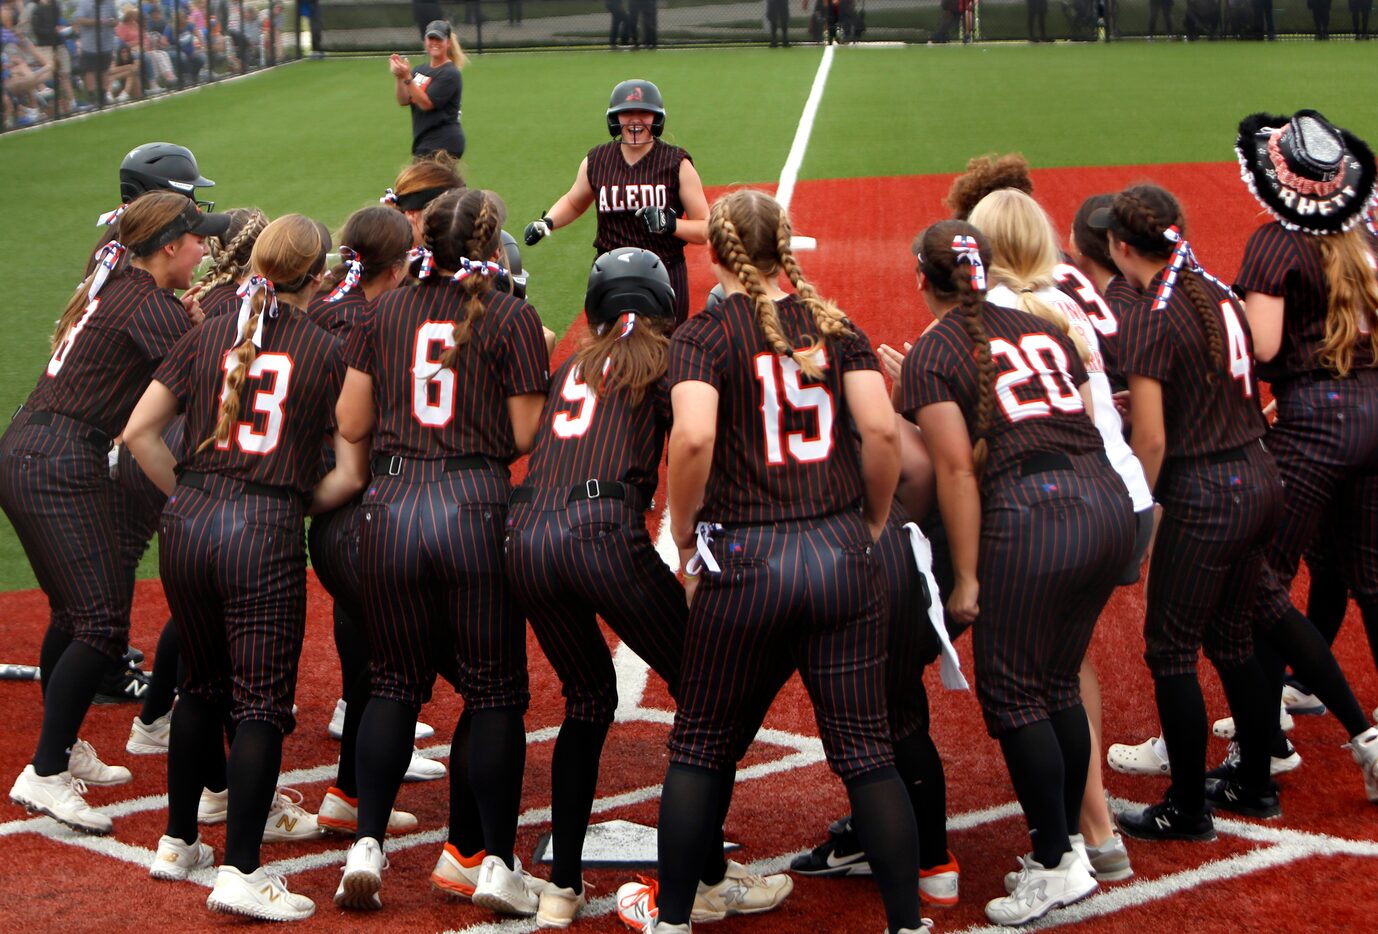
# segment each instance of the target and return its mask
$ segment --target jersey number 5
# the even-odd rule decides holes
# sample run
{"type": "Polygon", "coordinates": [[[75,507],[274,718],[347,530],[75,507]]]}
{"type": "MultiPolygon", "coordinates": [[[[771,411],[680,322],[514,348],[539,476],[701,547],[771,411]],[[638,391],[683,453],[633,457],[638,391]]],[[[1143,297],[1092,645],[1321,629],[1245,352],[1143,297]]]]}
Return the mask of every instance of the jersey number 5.
{"type": "MultiPolygon", "coordinates": [[[[763,353],[754,357],[756,376],[762,387],[762,403],[760,408],[764,432],[767,463],[772,466],[784,465],[786,451],[796,462],[811,463],[826,460],[831,451],[834,416],[832,393],[823,385],[802,386],[800,382],[800,367],[792,357],[763,353]],[[781,423],[785,406],[795,413],[812,413],[817,422],[816,430],[811,434],[801,431],[782,432],[781,423]]],[[[825,349],[820,347],[814,353],[822,371],[829,367],[825,349]]]]}
{"type": "Polygon", "coordinates": [[[1076,412],[1084,410],[1083,400],[1067,374],[1068,362],[1062,346],[1048,334],[1027,334],[1022,337],[1017,347],[1001,337],[990,340],[992,358],[1001,357],[1010,365],[996,379],[995,392],[999,405],[1011,423],[1034,417],[1049,416],[1053,411],[1076,412]],[[1043,398],[1034,397],[1022,401],[1013,391],[1036,377],[1043,388],[1043,398]]]}
{"type": "MultiPolygon", "coordinates": [[[[263,431],[255,431],[253,419],[240,421],[232,432],[230,440],[215,443],[218,450],[229,450],[232,441],[246,454],[265,455],[275,450],[279,443],[284,419],[283,404],[287,396],[293,364],[290,355],[270,352],[257,354],[245,378],[259,380],[259,388],[253,393],[249,411],[264,415],[263,431]]],[[[226,381],[220,397],[222,404],[228,389],[228,376],[238,362],[233,349],[224,358],[226,381]]]]}

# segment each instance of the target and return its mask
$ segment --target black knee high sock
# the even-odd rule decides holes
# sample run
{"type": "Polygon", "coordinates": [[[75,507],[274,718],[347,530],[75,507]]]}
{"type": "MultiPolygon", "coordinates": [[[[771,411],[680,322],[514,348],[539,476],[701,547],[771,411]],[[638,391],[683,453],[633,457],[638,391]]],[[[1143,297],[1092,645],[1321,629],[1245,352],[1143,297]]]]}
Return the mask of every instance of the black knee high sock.
{"type": "Polygon", "coordinates": [[[1327,562],[1308,563],[1311,577],[1306,615],[1328,644],[1332,644],[1342,624],[1347,608],[1349,594],[1344,574],[1327,562]]]}
{"type": "Polygon", "coordinates": [[[1264,667],[1255,654],[1250,656],[1243,664],[1217,668],[1235,723],[1235,740],[1239,744],[1240,762],[1236,772],[1237,780],[1250,789],[1261,790],[1270,786],[1270,747],[1273,736],[1280,735],[1277,713],[1277,698],[1273,696],[1264,667]]]}
{"type": "Polygon", "coordinates": [[[178,629],[174,620],[169,619],[163,628],[156,647],[149,687],[144,699],[139,718],[146,725],[171,711],[178,682],[178,674],[180,658],[180,641],[178,629]]]}
{"type": "Polygon", "coordinates": [[[469,755],[472,716],[466,708],[459,717],[452,740],[449,768],[450,785],[449,794],[449,842],[464,856],[469,857],[484,851],[484,840],[482,823],[470,780],[469,755]]]}
{"type": "Polygon", "coordinates": [[[550,879],[555,886],[582,891],[582,849],[596,791],[601,753],[609,725],[565,718],[554,747],[552,766],[552,840],[555,852],[550,879]]]}
{"type": "Polygon", "coordinates": [[[500,708],[474,712],[469,748],[469,776],[483,828],[484,848],[490,856],[498,856],[511,869],[525,764],[526,742],[522,711],[517,708],[500,708]]]}
{"type": "Polygon", "coordinates": [[[414,747],[414,735],[417,709],[387,698],[369,697],[359,729],[356,756],[359,824],[355,839],[371,837],[381,842],[384,838],[389,817],[414,747]]]}
{"type": "Polygon", "coordinates": [[[712,836],[710,821],[704,815],[716,815],[720,811],[718,799],[722,783],[721,771],[673,763],[667,769],[659,814],[658,839],[658,871],[659,889],[657,900],[659,919],[663,924],[687,924],[690,920],[690,913],[703,865],[703,854],[712,836]]]}
{"type": "Polygon", "coordinates": [[[334,638],[341,666],[343,689],[342,697],[346,704],[346,712],[342,728],[339,767],[337,771],[336,786],[349,797],[357,797],[357,742],[359,729],[369,697],[371,687],[370,660],[366,637],[361,626],[337,601],[334,610],[334,638]]]}
{"type": "Polygon", "coordinates": [[[1361,612],[1362,621],[1366,632],[1371,654],[1376,668],[1378,668],[1378,595],[1368,596],[1362,594],[1355,597],[1361,612]]]}
{"type": "Polygon", "coordinates": [[[223,779],[226,769],[225,750],[222,738],[222,711],[215,703],[195,695],[186,695],[176,707],[173,714],[167,764],[168,797],[169,801],[166,833],[191,844],[198,836],[197,811],[202,788],[207,786],[207,775],[219,779],[220,791],[224,788],[223,779]]]}
{"type": "Polygon", "coordinates": [[[1288,614],[1263,636],[1277,652],[1345,727],[1348,736],[1352,737],[1367,730],[1371,726],[1325,640],[1307,618],[1295,609],[1289,609],[1288,614]]]}
{"type": "Polygon", "coordinates": [[[33,762],[36,773],[41,776],[54,775],[67,770],[70,748],[76,740],[82,723],[102,679],[116,662],[85,643],[73,640],[66,648],[50,677],[44,700],[43,723],[33,762]]]}
{"type": "Polygon", "coordinates": [[[48,685],[63,654],[72,641],[72,634],[50,623],[41,645],[39,662],[40,672],[40,687],[42,696],[46,699],[48,685]]]}
{"type": "Polygon", "coordinates": [[[724,829],[726,817],[729,810],[735,786],[736,764],[729,764],[719,770],[719,785],[716,818],[712,826],[712,831],[704,852],[703,864],[700,871],[699,880],[709,886],[716,885],[724,879],[727,867],[727,859],[724,847],[724,829]]]}
{"type": "Polygon", "coordinates": [[[942,865],[948,861],[948,846],[946,824],[946,787],[942,761],[928,732],[920,730],[894,743],[896,768],[905,784],[915,816],[919,838],[920,868],[929,869],[942,865]]]}
{"type": "Polygon", "coordinates": [[[999,736],[999,741],[1015,791],[1029,826],[1034,858],[1046,867],[1055,867],[1070,848],[1064,791],[1065,767],[1056,732],[1049,721],[1039,721],[999,736]]]}
{"type": "Polygon", "coordinates": [[[1064,807],[1067,829],[1070,835],[1080,833],[1080,812],[1086,784],[1091,752],[1091,740],[1089,723],[1084,707],[1080,704],[1052,715],[1050,719],[1062,753],[1064,768],[1064,807]]]}
{"type": "Polygon", "coordinates": [[[333,606],[333,637],[341,665],[342,697],[348,702],[359,672],[368,670],[371,656],[362,620],[336,600],[333,606]]]}
{"type": "Polygon", "coordinates": [[[1204,785],[1207,721],[1206,708],[1196,674],[1183,674],[1155,678],[1155,696],[1164,739],[1169,752],[1172,778],[1169,794],[1181,810],[1188,814],[1198,814],[1204,806],[1204,785]]]}
{"type": "Polygon", "coordinates": [[[247,874],[259,868],[259,853],[266,821],[276,790],[281,765],[282,733],[278,725],[252,720],[239,724],[226,768],[229,785],[228,814],[224,863],[247,874]]]}
{"type": "Polygon", "coordinates": [[[920,927],[920,910],[918,890],[919,850],[917,831],[907,789],[894,767],[886,767],[849,780],[846,785],[853,816],[853,822],[871,866],[872,874],[880,890],[887,917],[889,931],[920,927]]]}

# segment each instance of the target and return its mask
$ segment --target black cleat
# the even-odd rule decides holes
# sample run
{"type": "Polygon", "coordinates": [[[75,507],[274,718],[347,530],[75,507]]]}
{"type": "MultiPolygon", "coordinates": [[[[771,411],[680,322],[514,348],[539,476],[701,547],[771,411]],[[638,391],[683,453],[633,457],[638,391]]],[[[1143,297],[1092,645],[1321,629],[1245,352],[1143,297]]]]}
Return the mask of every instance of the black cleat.
{"type": "Polygon", "coordinates": [[[1205,797],[1215,808],[1254,818],[1273,818],[1281,815],[1280,800],[1276,784],[1270,783],[1262,792],[1251,790],[1235,780],[1228,778],[1206,780],[1205,797]]]}
{"type": "Polygon", "coordinates": [[[131,663],[122,662],[119,667],[112,669],[102,681],[93,700],[95,704],[102,705],[129,702],[142,702],[151,684],[149,675],[131,663]]]}
{"type": "Polygon", "coordinates": [[[1117,815],[1117,822],[1122,832],[1130,837],[1147,840],[1173,840],[1210,841],[1217,839],[1210,810],[1206,808],[1194,815],[1183,813],[1169,797],[1162,802],[1150,806],[1139,812],[1124,812],[1117,815]]]}
{"type": "Polygon", "coordinates": [[[795,857],[790,864],[791,871],[806,875],[829,877],[871,875],[871,868],[867,857],[862,848],[849,816],[831,825],[829,839],[808,853],[795,857]]]}

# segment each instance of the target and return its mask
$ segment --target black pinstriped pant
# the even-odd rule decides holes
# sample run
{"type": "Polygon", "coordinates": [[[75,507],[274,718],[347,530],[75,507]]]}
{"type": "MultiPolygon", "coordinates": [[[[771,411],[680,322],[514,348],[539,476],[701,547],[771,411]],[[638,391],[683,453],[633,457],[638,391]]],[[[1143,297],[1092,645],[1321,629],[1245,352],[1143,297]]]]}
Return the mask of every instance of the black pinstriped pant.
{"type": "Polygon", "coordinates": [[[782,665],[797,668],[813,703],[818,728],[830,766],[844,781],[893,764],[885,691],[886,616],[879,571],[869,535],[858,512],[849,512],[816,519],[737,527],[718,532],[712,547],[722,573],[705,572],[690,611],[679,705],[669,740],[672,762],[715,770],[734,761],[734,738],[757,712],[764,709],[780,688],[782,665]]]}
{"type": "Polygon", "coordinates": [[[1338,508],[1345,521],[1325,534],[1344,537],[1336,545],[1350,588],[1361,603],[1378,604],[1378,370],[1364,370],[1345,380],[1297,380],[1276,384],[1277,419],[1264,440],[1275,459],[1283,487],[1283,507],[1277,530],[1267,548],[1268,566],[1255,607],[1255,622],[1267,631],[1292,608],[1290,586],[1302,554],[1320,532],[1328,509],[1338,508]]]}
{"type": "Polygon", "coordinates": [[[429,699],[435,675],[454,671],[454,683],[469,711],[527,706],[529,700],[524,623],[503,575],[503,543],[510,485],[506,477],[487,469],[444,471],[442,462],[407,461],[406,476],[374,476],[363,502],[364,520],[360,538],[360,575],[372,661],[372,696],[389,699],[417,709],[429,699]]]}
{"type": "Polygon", "coordinates": [[[1154,678],[1196,674],[1198,650],[1222,669],[1243,663],[1253,651],[1251,615],[1255,593],[1264,574],[1265,550],[1281,509],[1281,488],[1272,456],[1257,442],[1212,458],[1170,459],[1155,491],[1163,510],[1150,565],[1145,626],[1146,660],[1154,678]]]}
{"type": "Polygon", "coordinates": [[[676,327],[687,319],[690,308],[689,287],[687,269],[687,264],[682,260],[665,264],[675,296],[675,318],[674,322],[676,327]]]}
{"type": "Polygon", "coordinates": [[[219,707],[228,705],[233,722],[264,721],[290,734],[295,724],[292,709],[305,627],[306,597],[306,562],[303,498],[282,489],[282,496],[245,491],[238,481],[215,474],[202,474],[203,489],[188,486],[185,476],[169,498],[160,523],[160,573],[169,605],[179,630],[186,676],[181,688],[184,694],[198,696],[219,707]]]}
{"type": "Polygon", "coordinates": [[[538,492],[534,501],[513,506],[509,516],[506,549],[506,572],[543,650],[562,682],[568,718],[604,725],[611,724],[617,703],[616,677],[608,647],[595,618],[600,615],[612,630],[669,685],[671,694],[677,695],[688,611],[683,590],[650,541],[643,513],[623,499],[602,499],[567,502],[568,488],[538,492]]]}
{"type": "Polygon", "coordinates": [[[0,506],[9,518],[51,607],[51,624],[70,632],[73,638],[116,660],[122,657],[127,646],[132,588],[122,569],[115,512],[115,487],[110,479],[108,460],[109,440],[97,430],[64,416],[20,411],[0,441],[0,506]],[[34,417],[49,421],[48,425],[30,423],[34,417]]]}
{"type": "Polygon", "coordinates": [[[1061,458],[1070,468],[1038,469],[1034,459],[992,478],[983,500],[979,564],[979,616],[972,628],[977,693],[991,737],[1027,726],[1080,703],[1079,670],[1097,620],[1134,548],[1135,520],[1126,487],[1101,452],[1061,458]]]}

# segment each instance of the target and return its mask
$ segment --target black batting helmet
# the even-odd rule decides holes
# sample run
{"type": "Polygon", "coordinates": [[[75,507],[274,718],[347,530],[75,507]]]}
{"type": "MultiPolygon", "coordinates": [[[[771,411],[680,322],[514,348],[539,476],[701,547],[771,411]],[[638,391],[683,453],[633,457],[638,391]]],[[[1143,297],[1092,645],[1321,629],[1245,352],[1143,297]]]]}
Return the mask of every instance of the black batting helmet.
{"type": "Polygon", "coordinates": [[[195,156],[186,147],[164,142],[156,142],[139,146],[127,154],[121,164],[119,173],[121,200],[126,203],[148,191],[171,190],[195,200],[195,188],[213,187],[215,182],[200,175],[195,156]]]}
{"type": "Polygon", "coordinates": [[[515,238],[505,230],[501,230],[501,241],[512,287],[512,295],[522,299],[526,299],[526,288],[529,275],[523,271],[522,259],[519,246],[515,238]]]}
{"type": "Polygon", "coordinates": [[[614,321],[625,312],[672,320],[675,316],[675,294],[663,262],[655,253],[632,247],[622,247],[601,255],[595,261],[590,273],[584,305],[586,315],[591,325],[599,329],[614,321]]]}
{"type": "Polygon", "coordinates": [[[724,288],[720,283],[715,285],[710,291],[706,300],[704,311],[710,313],[717,309],[726,299],[726,293],[724,288]]]}
{"type": "Polygon", "coordinates": [[[607,113],[607,126],[612,137],[620,137],[621,129],[617,114],[624,111],[637,110],[649,111],[654,115],[651,127],[652,135],[657,138],[661,136],[664,128],[666,116],[661,93],[655,84],[643,79],[632,79],[621,82],[613,88],[607,113]]]}

